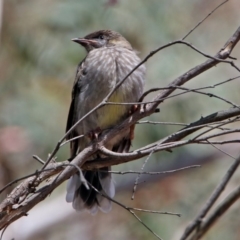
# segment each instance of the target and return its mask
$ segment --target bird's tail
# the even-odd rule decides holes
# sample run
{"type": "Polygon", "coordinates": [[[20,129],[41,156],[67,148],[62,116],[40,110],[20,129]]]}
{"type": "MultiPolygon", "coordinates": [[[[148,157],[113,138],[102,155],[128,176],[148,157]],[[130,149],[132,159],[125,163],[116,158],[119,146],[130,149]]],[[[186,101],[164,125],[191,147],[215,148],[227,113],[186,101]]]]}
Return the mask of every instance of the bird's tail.
{"type": "Polygon", "coordinates": [[[111,173],[109,173],[110,167],[105,167],[95,171],[83,171],[84,176],[86,180],[89,184],[89,190],[82,184],[80,178],[78,174],[73,175],[69,180],[67,185],[67,189],[66,202],[72,202],[73,208],[78,211],[88,210],[92,215],[97,214],[98,208],[103,212],[108,213],[111,209],[111,201],[106,198],[100,194],[98,192],[113,198],[115,194],[115,188],[111,173]],[[98,190],[97,192],[91,187],[92,186],[98,190]]]}

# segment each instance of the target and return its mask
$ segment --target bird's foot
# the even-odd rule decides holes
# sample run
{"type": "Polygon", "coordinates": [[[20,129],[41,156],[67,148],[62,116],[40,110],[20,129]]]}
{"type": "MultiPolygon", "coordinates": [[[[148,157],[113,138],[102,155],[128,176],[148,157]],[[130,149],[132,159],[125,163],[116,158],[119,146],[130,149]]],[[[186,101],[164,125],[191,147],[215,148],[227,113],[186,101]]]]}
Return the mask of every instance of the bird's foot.
{"type": "Polygon", "coordinates": [[[129,116],[132,115],[132,114],[140,109],[140,105],[136,104],[134,105],[133,105],[129,111],[129,116]]]}
{"type": "Polygon", "coordinates": [[[98,137],[101,132],[101,128],[99,127],[95,128],[97,129],[92,130],[88,133],[88,137],[92,140],[98,139],[98,137]]]}

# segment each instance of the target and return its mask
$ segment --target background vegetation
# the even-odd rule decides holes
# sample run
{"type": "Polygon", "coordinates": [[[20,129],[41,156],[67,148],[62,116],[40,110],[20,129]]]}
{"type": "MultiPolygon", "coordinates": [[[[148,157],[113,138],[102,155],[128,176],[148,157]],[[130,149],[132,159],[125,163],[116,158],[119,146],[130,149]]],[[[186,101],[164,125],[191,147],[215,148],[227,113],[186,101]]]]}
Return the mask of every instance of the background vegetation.
{"type": "MultiPolygon", "coordinates": [[[[164,44],[181,38],[215,7],[220,4],[221,0],[181,0],[177,1],[157,0],[108,0],[85,0],[43,0],[39,1],[25,0],[2,0],[0,59],[0,188],[12,180],[30,173],[41,166],[32,157],[33,153],[45,159],[64,133],[70,99],[71,90],[77,64],[85,55],[85,51],[69,39],[82,36],[99,29],[111,29],[122,33],[132,44],[142,58],[152,50],[164,44]]],[[[155,210],[177,212],[182,214],[181,218],[171,216],[147,214],[139,214],[142,220],[164,239],[178,239],[187,224],[196,214],[223,175],[232,160],[212,147],[208,146],[193,145],[189,147],[177,149],[172,153],[163,153],[152,155],[146,169],[164,170],[192,164],[200,163],[203,167],[169,175],[143,179],[138,188],[134,201],[130,200],[135,179],[135,176],[116,176],[117,193],[116,199],[127,205],[155,210]]],[[[57,239],[154,239],[154,237],[124,210],[114,205],[111,214],[98,213],[94,218],[86,213],[81,214],[74,212],[70,204],[66,204],[64,197],[65,186],[62,186],[46,200],[30,212],[28,217],[19,220],[10,226],[4,235],[3,239],[57,239]]],[[[239,12],[240,4],[239,0],[232,0],[223,6],[189,36],[187,40],[206,53],[213,55],[219,50],[238,26],[240,18],[239,12]]],[[[204,58],[183,45],[172,47],[160,52],[148,61],[146,90],[152,87],[163,87],[179,75],[202,62],[204,58]]],[[[189,123],[215,111],[222,110],[229,106],[225,103],[216,99],[190,93],[168,100],[162,105],[160,113],[154,115],[150,120],[189,123]]],[[[206,239],[239,239],[239,223],[238,219],[240,212],[239,204],[237,202],[209,233],[206,239]]],[[[135,149],[171,133],[180,127],[165,125],[154,126],[142,124],[137,126],[136,139],[133,144],[135,149]]],[[[236,76],[236,71],[223,64],[187,84],[188,87],[208,86],[236,76]]],[[[239,104],[240,84],[238,80],[212,90],[213,92],[239,104]]],[[[114,170],[140,170],[142,162],[137,161],[114,167],[114,170]]],[[[239,145],[233,144],[221,148],[236,156],[239,152],[239,145]]],[[[58,153],[58,162],[67,159],[69,155],[68,145],[58,153]]],[[[236,175],[225,194],[234,188],[240,177],[236,175]]],[[[238,45],[232,54],[240,59],[240,50],[238,45]]],[[[0,199],[6,196],[5,192],[0,199]]]]}

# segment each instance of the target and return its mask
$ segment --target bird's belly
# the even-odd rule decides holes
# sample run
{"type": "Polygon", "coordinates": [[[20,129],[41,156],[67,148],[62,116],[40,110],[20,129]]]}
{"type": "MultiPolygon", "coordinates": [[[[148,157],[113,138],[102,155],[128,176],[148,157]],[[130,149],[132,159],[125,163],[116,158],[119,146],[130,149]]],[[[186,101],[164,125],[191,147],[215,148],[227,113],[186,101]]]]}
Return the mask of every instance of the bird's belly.
{"type": "MultiPolygon", "coordinates": [[[[97,122],[98,126],[96,127],[100,127],[103,130],[113,126],[117,124],[120,120],[121,121],[124,116],[126,116],[127,113],[130,106],[128,105],[119,105],[109,104],[111,105],[106,105],[98,110],[97,113],[97,122]]],[[[120,103],[126,102],[128,101],[124,101],[123,96],[119,94],[118,93],[113,94],[111,98],[110,97],[109,102],[113,102],[120,103]]]]}
{"type": "MultiPolygon", "coordinates": [[[[77,128],[77,131],[79,135],[88,133],[95,130],[99,128],[102,130],[108,129],[119,123],[128,113],[131,106],[129,105],[118,105],[110,104],[102,107],[93,112],[80,123],[77,128]]],[[[99,104],[99,102],[94,100],[94,96],[90,95],[88,95],[85,99],[84,105],[79,103],[81,103],[81,101],[78,102],[78,110],[79,116],[78,114],[77,119],[80,119],[98,104],[99,104]]],[[[135,101],[132,99],[126,99],[124,95],[123,96],[121,86],[110,98],[107,102],[125,103],[135,101]]],[[[103,96],[102,98],[99,99],[103,99],[103,96]]]]}

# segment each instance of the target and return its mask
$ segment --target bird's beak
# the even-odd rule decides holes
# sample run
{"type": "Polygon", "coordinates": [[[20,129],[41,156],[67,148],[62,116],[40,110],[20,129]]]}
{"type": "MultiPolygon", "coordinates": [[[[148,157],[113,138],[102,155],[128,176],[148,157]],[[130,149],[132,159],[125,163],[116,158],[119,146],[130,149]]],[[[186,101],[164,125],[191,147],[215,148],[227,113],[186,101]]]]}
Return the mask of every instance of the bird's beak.
{"type": "Polygon", "coordinates": [[[92,45],[93,46],[97,44],[97,41],[89,39],[81,38],[74,38],[70,40],[73,40],[71,41],[81,44],[83,46],[92,45]]]}

